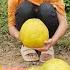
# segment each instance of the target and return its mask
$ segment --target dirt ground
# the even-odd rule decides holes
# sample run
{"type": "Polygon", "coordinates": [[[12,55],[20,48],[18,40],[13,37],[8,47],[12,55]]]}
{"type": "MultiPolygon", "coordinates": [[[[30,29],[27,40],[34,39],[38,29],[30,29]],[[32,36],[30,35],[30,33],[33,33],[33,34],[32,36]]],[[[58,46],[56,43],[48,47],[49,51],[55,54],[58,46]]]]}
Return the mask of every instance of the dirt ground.
{"type": "MultiPolygon", "coordinates": [[[[8,32],[5,31],[9,31],[7,29],[7,0],[0,0],[0,9],[1,7],[0,12],[0,64],[5,65],[18,66],[16,65],[27,67],[25,66],[37,65],[41,63],[39,62],[25,62],[22,57],[20,52],[21,44],[21,43],[9,35],[8,32]]],[[[62,41],[60,42],[54,47],[55,53],[55,57],[58,58],[65,60],[66,62],[70,64],[70,21],[69,23],[69,28],[68,32],[63,39],[64,40],[60,40],[62,41]]],[[[69,18],[70,20],[70,17],[69,18]]]]}
{"type": "MultiPolygon", "coordinates": [[[[41,63],[39,62],[25,62],[22,57],[20,53],[21,43],[15,39],[13,38],[8,34],[5,35],[1,34],[0,37],[0,64],[7,65],[15,66],[20,65],[24,66],[24,67],[33,65],[37,65],[41,63]]],[[[58,47],[57,46],[54,48],[55,52],[55,56],[56,58],[60,58],[64,60],[70,64],[70,48],[64,48],[64,46],[58,47]]]]}

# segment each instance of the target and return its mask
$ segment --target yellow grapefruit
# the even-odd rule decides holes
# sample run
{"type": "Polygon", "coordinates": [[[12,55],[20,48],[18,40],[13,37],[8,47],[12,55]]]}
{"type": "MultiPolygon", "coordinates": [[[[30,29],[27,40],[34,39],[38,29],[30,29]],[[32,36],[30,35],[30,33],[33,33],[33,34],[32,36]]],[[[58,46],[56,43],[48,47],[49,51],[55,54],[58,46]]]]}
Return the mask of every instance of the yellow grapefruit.
{"type": "Polygon", "coordinates": [[[28,20],[22,25],[22,26],[20,30],[20,39],[22,43],[26,46],[30,48],[39,48],[43,47],[45,39],[47,41],[49,37],[49,34],[48,29],[45,25],[40,19],[33,18],[28,20]]]}

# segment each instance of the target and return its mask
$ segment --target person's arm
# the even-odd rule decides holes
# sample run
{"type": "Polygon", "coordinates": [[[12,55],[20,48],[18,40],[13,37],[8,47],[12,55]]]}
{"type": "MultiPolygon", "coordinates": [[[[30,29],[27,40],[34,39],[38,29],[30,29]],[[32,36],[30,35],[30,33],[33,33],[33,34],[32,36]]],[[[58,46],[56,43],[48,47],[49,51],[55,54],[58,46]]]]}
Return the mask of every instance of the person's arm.
{"type": "Polygon", "coordinates": [[[57,14],[59,22],[59,26],[55,33],[51,39],[52,39],[52,44],[55,45],[58,40],[66,33],[68,27],[67,20],[65,12],[65,6],[63,2],[63,0],[58,0],[55,2],[53,2],[53,6],[56,8],[57,12],[57,14]]]}
{"type": "Polygon", "coordinates": [[[19,35],[19,31],[15,28],[15,16],[16,8],[18,4],[18,1],[20,0],[8,0],[8,24],[9,32],[11,35],[12,36],[18,39],[19,35]]]}
{"type": "Polygon", "coordinates": [[[16,26],[9,26],[8,29],[9,27],[9,31],[10,35],[14,37],[19,40],[19,31],[14,27],[16,26]]]}
{"type": "Polygon", "coordinates": [[[57,30],[53,36],[52,39],[52,44],[55,45],[58,40],[66,33],[68,27],[67,20],[65,14],[64,16],[60,14],[57,12],[58,17],[59,21],[59,26],[57,30]]]}
{"type": "MultiPolygon", "coordinates": [[[[42,51],[48,50],[51,46],[54,46],[61,37],[66,33],[68,26],[65,12],[63,0],[56,0],[54,3],[54,1],[50,3],[56,8],[57,12],[57,14],[59,22],[59,25],[55,33],[52,38],[47,41],[45,41],[45,47],[41,48],[37,48],[37,50],[42,51]]],[[[51,1],[52,1],[53,0],[51,0],[51,1]]]]}
{"type": "Polygon", "coordinates": [[[47,41],[45,41],[45,47],[41,48],[35,48],[36,50],[41,51],[45,51],[49,49],[50,47],[54,46],[57,42],[66,32],[68,27],[67,20],[65,15],[62,15],[57,12],[58,17],[59,21],[59,26],[52,38],[47,41]]]}

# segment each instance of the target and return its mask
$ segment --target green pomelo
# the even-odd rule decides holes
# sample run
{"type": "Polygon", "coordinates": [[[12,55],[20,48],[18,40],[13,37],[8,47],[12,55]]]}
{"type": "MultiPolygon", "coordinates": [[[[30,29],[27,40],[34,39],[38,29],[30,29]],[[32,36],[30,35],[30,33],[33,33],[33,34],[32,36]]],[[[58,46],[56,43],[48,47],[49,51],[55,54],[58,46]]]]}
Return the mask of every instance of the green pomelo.
{"type": "Polygon", "coordinates": [[[41,66],[40,70],[70,70],[70,68],[69,64],[68,64],[64,61],[60,59],[54,59],[56,58],[52,59],[51,59],[47,61],[41,66]]]}

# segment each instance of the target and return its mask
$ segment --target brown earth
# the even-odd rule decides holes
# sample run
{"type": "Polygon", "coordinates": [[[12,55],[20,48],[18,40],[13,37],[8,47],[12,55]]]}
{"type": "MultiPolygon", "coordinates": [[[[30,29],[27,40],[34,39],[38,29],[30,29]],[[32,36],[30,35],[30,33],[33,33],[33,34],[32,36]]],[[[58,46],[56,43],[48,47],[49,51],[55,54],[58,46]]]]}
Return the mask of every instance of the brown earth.
{"type": "MultiPolygon", "coordinates": [[[[21,43],[15,39],[13,38],[8,34],[5,35],[1,34],[0,37],[0,64],[5,65],[17,66],[18,65],[26,66],[37,65],[41,63],[39,62],[25,62],[22,57],[20,53],[21,43]]],[[[54,48],[55,52],[55,57],[58,58],[62,59],[69,63],[70,65],[70,45],[69,48],[64,48],[64,46],[60,46],[60,47],[57,46],[54,48]]]]}

